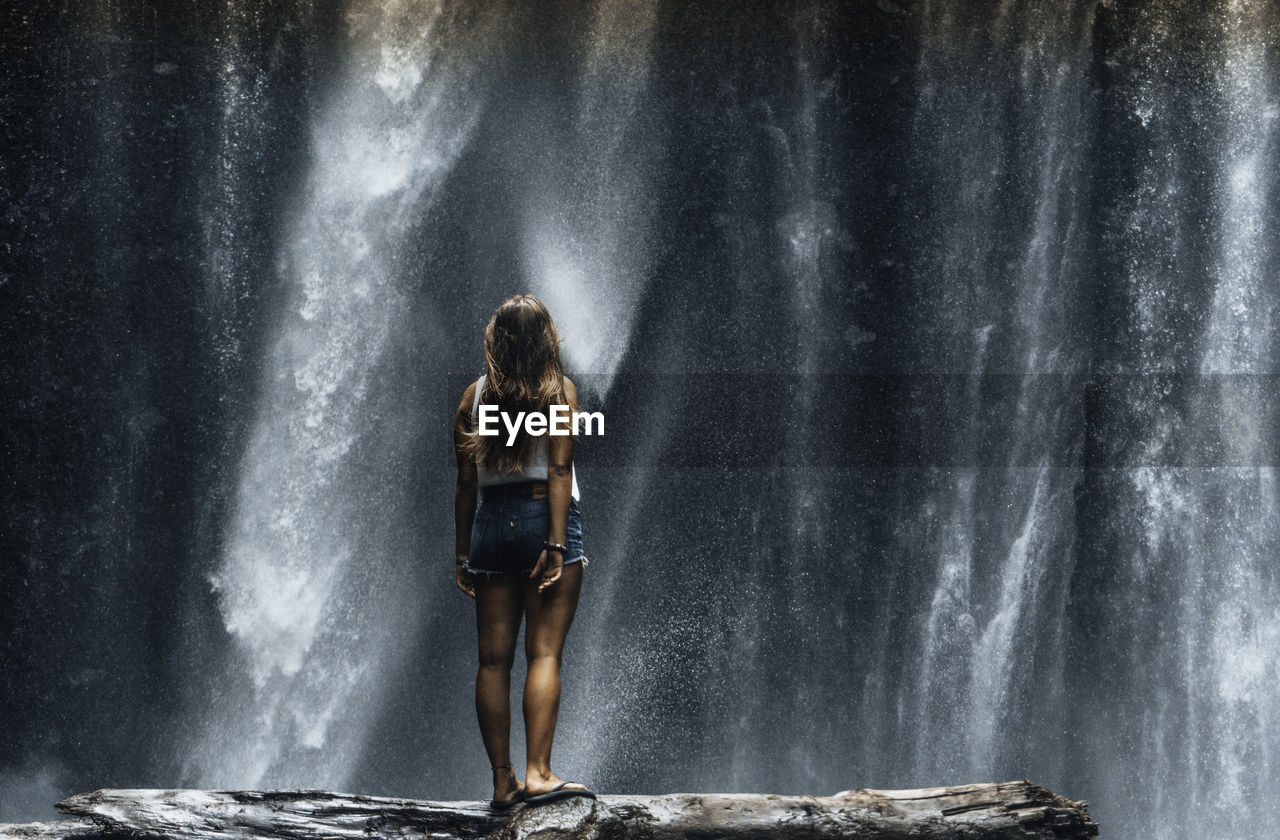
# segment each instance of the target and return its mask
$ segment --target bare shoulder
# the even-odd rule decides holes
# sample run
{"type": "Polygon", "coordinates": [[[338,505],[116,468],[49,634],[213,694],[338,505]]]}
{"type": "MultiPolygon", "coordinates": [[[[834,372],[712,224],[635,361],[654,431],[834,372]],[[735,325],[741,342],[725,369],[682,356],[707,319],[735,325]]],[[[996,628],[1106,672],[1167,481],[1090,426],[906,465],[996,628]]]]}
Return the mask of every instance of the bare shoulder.
{"type": "Polygon", "coordinates": [[[457,409],[456,419],[463,420],[469,417],[473,406],[477,387],[479,381],[478,379],[469,385],[463,394],[457,409]]]}
{"type": "Polygon", "coordinates": [[[564,388],[566,398],[571,407],[576,408],[578,405],[578,395],[576,386],[570,378],[566,375],[564,378],[564,388]]]}

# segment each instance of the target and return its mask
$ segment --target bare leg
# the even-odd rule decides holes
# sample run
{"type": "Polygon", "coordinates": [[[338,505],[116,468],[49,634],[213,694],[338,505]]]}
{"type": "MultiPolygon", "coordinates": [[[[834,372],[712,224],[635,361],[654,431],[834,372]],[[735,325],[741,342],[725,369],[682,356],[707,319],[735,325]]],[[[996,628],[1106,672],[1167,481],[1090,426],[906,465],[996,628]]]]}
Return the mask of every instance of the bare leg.
{"type": "MultiPolygon", "coordinates": [[[[577,607],[583,572],[581,563],[564,565],[561,577],[540,594],[535,582],[526,582],[524,593],[524,606],[527,617],[526,630],[526,655],[528,666],[523,705],[527,747],[526,783],[528,795],[534,795],[550,791],[563,780],[551,772],[550,761],[561,692],[560,666],[564,643],[577,607]]],[[[586,788],[581,784],[572,784],[570,788],[586,788]]]]}
{"type": "MultiPolygon", "coordinates": [[[[475,704],[482,737],[492,766],[510,764],[510,676],[523,610],[523,581],[519,575],[494,575],[491,581],[479,574],[475,585],[479,656],[479,665],[476,679],[475,704]]],[[[494,770],[494,800],[508,799],[521,787],[511,767],[494,770]]]]}

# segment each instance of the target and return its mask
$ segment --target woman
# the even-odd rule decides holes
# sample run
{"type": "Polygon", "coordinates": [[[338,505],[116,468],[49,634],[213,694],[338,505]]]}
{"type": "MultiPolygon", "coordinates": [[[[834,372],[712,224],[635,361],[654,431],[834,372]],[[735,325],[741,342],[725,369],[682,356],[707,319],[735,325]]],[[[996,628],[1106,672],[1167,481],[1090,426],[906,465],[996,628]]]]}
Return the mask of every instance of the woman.
{"type": "Polygon", "coordinates": [[[481,405],[493,405],[513,419],[520,411],[549,413],[549,405],[568,405],[570,414],[578,409],[576,388],[562,370],[559,337],[549,311],[535,296],[525,294],[504,301],[487,324],[484,341],[487,373],[466,389],[454,419],[454,437],[458,470],[455,495],[457,586],[476,601],[479,656],[475,700],[482,737],[494,771],[493,808],[508,808],[520,802],[535,804],[571,796],[596,796],[584,784],[560,779],[551,771],[550,758],[561,692],[560,668],[563,646],[577,606],[584,567],[578,489],[573,468],[573,435],[528,435],[523,424],[513,442],[504,423],[498,422],[499,435],[478,434],[476,420],[481,405]],[[525,651],[528,666],[523,705],[526,734],[526,782],[518,782],[509,757],[510,677],[522,615],[527,615],[525,651]]]}

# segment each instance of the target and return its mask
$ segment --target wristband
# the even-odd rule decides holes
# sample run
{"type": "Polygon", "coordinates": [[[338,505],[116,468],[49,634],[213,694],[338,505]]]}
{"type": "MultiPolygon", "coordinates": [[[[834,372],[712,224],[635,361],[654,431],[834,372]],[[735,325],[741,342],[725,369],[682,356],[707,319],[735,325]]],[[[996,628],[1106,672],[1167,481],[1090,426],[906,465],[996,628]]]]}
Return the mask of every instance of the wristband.
{"type": "Polygon", "coordinates": [[[548,541],[544,543],[545,547],[548,551],[555,551],[561,554],[563,557],[567,555],[567,547],[563,545],[552,543],[548,541]]]}

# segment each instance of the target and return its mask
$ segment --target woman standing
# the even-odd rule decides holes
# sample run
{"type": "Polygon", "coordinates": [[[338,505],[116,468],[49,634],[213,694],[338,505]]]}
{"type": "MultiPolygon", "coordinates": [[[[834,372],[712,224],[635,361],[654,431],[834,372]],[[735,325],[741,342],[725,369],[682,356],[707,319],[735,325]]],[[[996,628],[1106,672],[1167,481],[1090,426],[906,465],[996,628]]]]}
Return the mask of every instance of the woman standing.
{"type": "Polygon", "coordinates": [[[520,802],[535,804],[571,796],[596,796],[584,784],[560,779],[551,771],[550,760],[561,692],[560,668],[563,646],[575,613],[587,558],[583,557],[578,485],[573,467],[574,436],[568,434],[530,436],[522,424],[513,442],[501,421],[498,436],[476,433],[480,405],[492,405],[513,419],[519,411],[549,414],[551,405],[568,405],[570,414],[578,409],[576,387],[563,373],[559,337],[549,310],[535,296],[524,294],[505,300],[490,319],[484,334],[486,373],[465,390],[453,423],[458,472],[455,495],[457,586],[476,601],[479,656],[475,699],[481,734],[494,771],[493,808],[508,808],[520,802]],[[525,651],[528,668],[522,703],[526,733],[526,782],[518,782],[510,760],[510,674],[522,617],[527,616],[525,651]]]}

